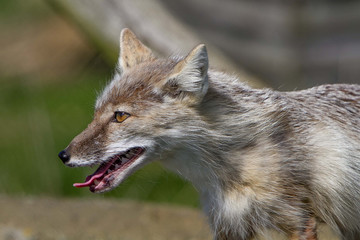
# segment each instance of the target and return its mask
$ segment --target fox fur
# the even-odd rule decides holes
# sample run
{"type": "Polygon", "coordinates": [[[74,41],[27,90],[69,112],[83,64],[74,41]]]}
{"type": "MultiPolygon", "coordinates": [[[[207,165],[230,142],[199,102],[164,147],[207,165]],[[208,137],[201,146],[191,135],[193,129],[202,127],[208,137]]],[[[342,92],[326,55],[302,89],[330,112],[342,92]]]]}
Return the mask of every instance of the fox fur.
{"type": "Polygon", "coordinates": [[[280,232],[292,239],[307,240],[316,239],[316,223],[325,222],[344,240],[360,240],[360,86],[343,84],[333,85],[324,85],[301,91],[281,92],[268,89],[253,89],[236,78],[209,68],[207,51],[204,45],[197,46],[185,57],[156,58],[149,48],[143,45],[129,29],[123,29],[120,39],[121,49],[117,71],[114,77],[99,96],[96,102],[94,118],[87,128],[72,141],[64,151],[67,155],[66,165],[76,167],[103,164],[117,154],[138,146],[145,151],[140,156],[95,192],[104,192],[113,189],[138,168],[152,161],[158,161],[191,182],[199,192],[203,208],[208,218],[216,240],[248,240],[270,228],[280,232]],[[121,123],[113,120],[116,111],[128,112],[129,117],[121,123]]]}

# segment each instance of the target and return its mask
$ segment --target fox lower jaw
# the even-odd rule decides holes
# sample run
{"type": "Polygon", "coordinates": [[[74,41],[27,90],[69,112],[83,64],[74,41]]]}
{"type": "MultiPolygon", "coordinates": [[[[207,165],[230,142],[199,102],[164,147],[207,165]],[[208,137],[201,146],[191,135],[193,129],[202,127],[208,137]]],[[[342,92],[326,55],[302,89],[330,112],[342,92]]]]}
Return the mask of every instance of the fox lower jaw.
{"type": "Polygon", "coordinates": [[[106,151],[106,156],[102,158],[104,160],[95,160],[73,159],[70,163],[66,164],[71,167],[79,167],[99,165],[98,169],[92,174],[87,177],[84,183],[75,183],[74,186],[80,188],[85,187],[89,187],[91,192],[98,193],[102,193],[107,192],[115,188],[122,182],[130,175],[139,168],[143,166],[146,162],[147,157],[146,156],[147,148],[142,146],[143,147],[131,147],[126,150],[115,151],[114,149],[106,151]]]}

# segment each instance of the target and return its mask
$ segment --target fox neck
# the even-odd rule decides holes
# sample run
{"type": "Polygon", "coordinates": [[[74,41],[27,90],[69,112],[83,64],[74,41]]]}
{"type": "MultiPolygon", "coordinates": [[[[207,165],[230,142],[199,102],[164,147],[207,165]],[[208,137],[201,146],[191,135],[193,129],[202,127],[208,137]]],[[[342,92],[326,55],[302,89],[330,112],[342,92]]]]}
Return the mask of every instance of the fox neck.
{"type": "Polygon", "coordinates": [[[276,131],[276,125],[282,117],[282,112],[279,107],[274,104],[272,98],[276,97],[276,93],[269,90],[258,90],[252,89],[246,86],[242,87],[238,85],[232,86],[230,81],[222,83],[211,83],[208,92],[197,110],[200,116],[201,122],[198,124],[199,132],[191,136],[192,142],[188,143],[186,137],[182,139],[180,144],[174,144],[177,148],[171,150],[169,155],[163,160],[166,167],[190,181],[199,192],[201,196],[205,200],[203,204],[205,209],[210,209],[220,202],[227,192],[234,188],[245,186],[242,182],[241,169],[241,165],[245,159],[241,159],[244,152],[255,147],[258,143],[259,139],[266,138],[276,131]],[[239,96],[239,91],[244,97],[237,99],[232,96],[239,96]]]}
{"type": "Polygon", "coordinates": [[[213,170],[213,167],[208,163],[208,159],[205,159],[203,153],[199,150],[189,149],[185,147],[179,147],[168,154],[162,162],[165,167],[174,172],[193,183],[194,186],[199,190],[205,187],[209,181],[214,181],[216,178],[216,174],[213,170]]]}
{"type": "Polygon", "coordinates": [[[205,198],[206,195],[221,197],[224,191],[234,183],[241,184],[240,170],[230,162],[231,155],[249,146],[256,137],[256,131],[249,131],[249,127],[256,129],[258,123],[249,122],[249,114],[254,114],[250,111],[241,109],[241,103],[235,103],[235,100],[230,99],[218,90],[216,86],[210,86],[209,90],[203,101],[197,110],[201,116],[198,124],[195,128],[197,132],[191,138],[190,143],[187,136],[174,143],[175,148],[171,147],[167,154],[162,154],[162,162],[165,167],[190,181],[199,192],[205,198]],[[239,111],[245,111],[245,114],[239,111]]]}

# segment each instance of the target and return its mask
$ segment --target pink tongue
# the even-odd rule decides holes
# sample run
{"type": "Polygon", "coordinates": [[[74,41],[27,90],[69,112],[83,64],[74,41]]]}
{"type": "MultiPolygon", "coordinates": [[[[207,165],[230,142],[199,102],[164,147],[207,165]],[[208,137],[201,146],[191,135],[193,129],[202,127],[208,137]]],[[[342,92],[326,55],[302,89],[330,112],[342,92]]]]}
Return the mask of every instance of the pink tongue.
{"type": "Polygon", "coordinates": [[[74,183],[73,186],[79,188],[91,186],[95,180],[102,177],[111,165],[113,163],[109,163],[109,164],[102,166],[98,169],[96,171],[94,174],[87,176],[87,177],[84,183],[74,183]]]}

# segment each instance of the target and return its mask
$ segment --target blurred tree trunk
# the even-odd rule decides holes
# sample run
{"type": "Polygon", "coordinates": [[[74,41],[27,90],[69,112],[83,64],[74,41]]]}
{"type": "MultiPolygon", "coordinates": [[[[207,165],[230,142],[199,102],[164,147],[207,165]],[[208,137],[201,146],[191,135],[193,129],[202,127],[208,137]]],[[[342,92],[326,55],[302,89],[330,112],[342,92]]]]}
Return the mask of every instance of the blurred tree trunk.
{"type": "Polygon", "coordinates": [[[103,53],[109,62],[115,62],[119,52],[118,47],[119,36],[121,29],[126,27],[131,29],[142,41],[161,56],[169,56],[173,54],[185,55],[194,47],[200,43],[206,43],[208,48],[210,61],[210,65],[224,71],[238,75],[241,80],[247,82],[251,85],[257,87],[265,86],[262,82],[241,70],[227,57],[222,52],[192,31],[166,10],[161,2],[157,0],[108,0],[104,1],[94,0],[47,0],[56,9],[76,23],[98,47],[103,53]]]}

